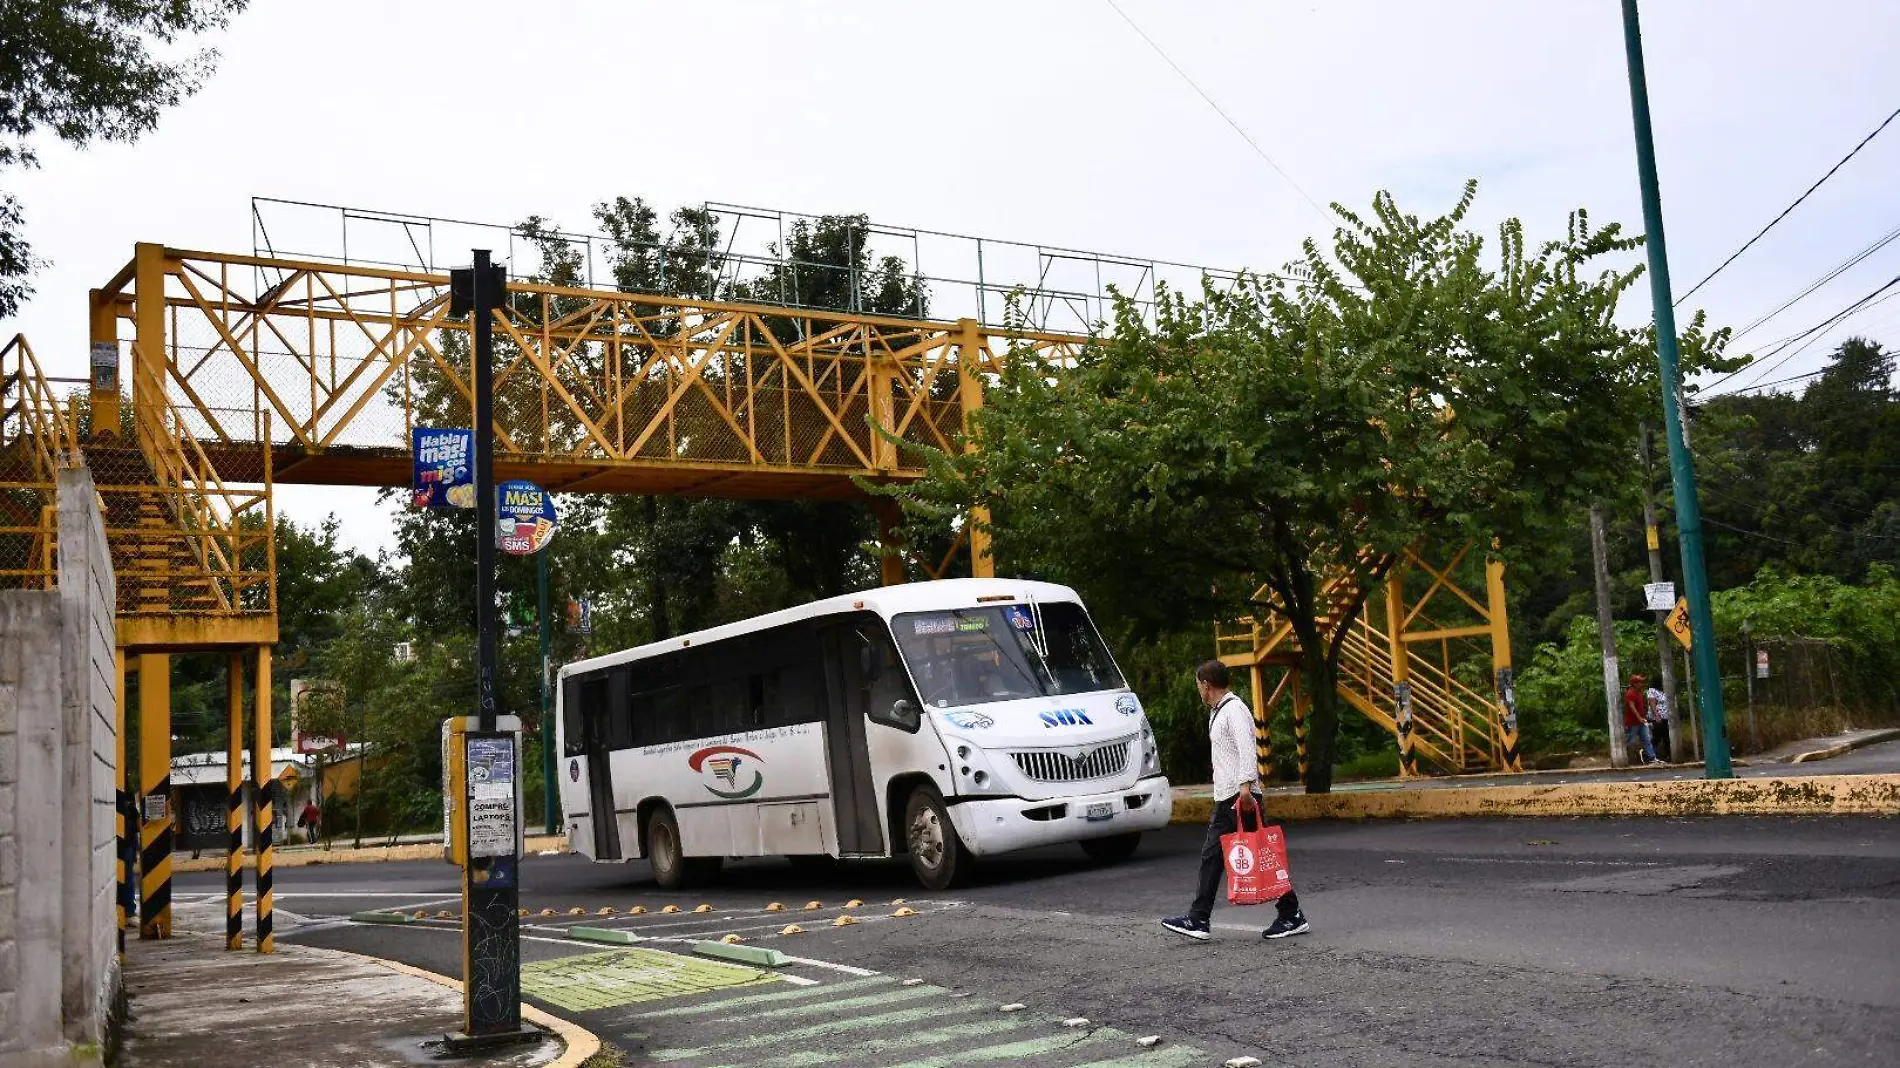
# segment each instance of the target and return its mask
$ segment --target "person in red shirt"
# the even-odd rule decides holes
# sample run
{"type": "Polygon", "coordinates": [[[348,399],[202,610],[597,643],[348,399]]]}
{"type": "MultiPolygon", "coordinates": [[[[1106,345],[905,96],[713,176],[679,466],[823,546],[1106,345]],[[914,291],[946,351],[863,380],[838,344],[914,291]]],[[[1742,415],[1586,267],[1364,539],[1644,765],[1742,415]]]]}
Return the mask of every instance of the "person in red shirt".
{"type": "Polygon", "coordinates": [[[1647,695],[1644,676],[1637,674],[1631,677],[1628,687],[1623,695],[1623,723],[1625,731],[1627,748],[1633,753],[1639,741],[1643,756],[1642,763],[1660,763],[1653,747],[1648,719],[1647,695]]]}

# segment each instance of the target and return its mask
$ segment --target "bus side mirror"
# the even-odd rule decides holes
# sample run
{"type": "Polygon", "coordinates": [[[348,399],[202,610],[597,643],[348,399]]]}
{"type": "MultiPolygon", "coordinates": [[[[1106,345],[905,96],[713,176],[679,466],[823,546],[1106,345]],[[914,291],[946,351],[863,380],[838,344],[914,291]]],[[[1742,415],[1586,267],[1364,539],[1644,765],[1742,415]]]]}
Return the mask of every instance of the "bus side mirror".
{"type": "Polygon", "coordinates": [[[915,730],[920,724],[920,712],[917,706],[907,699],[899,699],[893,704],[890,715],[893,722],[909,730],[915,730]]]}
{"type": "Polygon", "coordinates": [[[860,675],[866,682],[877,682],[883,673],[883,656],[881,647],[873,643],[866,643],[860,647],[860,675]]]}

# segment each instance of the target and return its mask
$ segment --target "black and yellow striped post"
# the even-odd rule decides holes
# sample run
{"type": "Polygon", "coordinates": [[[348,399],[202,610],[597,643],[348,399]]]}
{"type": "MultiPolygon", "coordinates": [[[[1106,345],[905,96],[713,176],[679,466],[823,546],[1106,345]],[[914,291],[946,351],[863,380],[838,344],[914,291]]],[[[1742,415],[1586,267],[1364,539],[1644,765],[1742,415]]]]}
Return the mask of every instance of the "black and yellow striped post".
{"type": "Polygon", "coordinates": [[[131,836],[131,793],[128,789],[127,738],[127,702],[128,680],[125,651],[121,646],[115,649],[115,717],[116,729],[114,774],[115,782],[116,884],[116,928],[118,953],[123,956],[125,949],[125,931],[134,914],[134,898],[130,877],[136,858],[131,836]]]}
{"type": "Polygon", "coordinates": [[[1249,667],[1249,677],[1255,726],[1257,773],[1263,787],[1272,780],[1272,747],[1269,729],[1270,709],[1272,701],[1278,698],[1277,692],[1271,698],[1265,693],[1263,672],[1258,664],[1249,667]]]}
{"type": "Polygon", "coordinates": [[[243,704],[243,656],[239,652],[228,656],[227,671],[228,736],[227,743],[227,850],[225,864],[226,886],[226,949],[235,952],[242,948],[243,904],[243,803],[245,782],[243,772],[244,709],[243,704]]]}
{"type": "Polygon", "coordinates": [[[1293,710],[1293,722],[1297,759],[1300,778],[1304,783],[1308,770],[1308,754],[1307,741],[1308,715],[1310,708],[1310,700],[1303,686],[1300,673],[1295,671],[1292,678],[1293,710]]]}
{"type": "Polygon", "coordinates": [[[273,919],[274,901],[272,886],[274,808],[272,792],[271,651],[269,646],[260,645],[256,650],[254,718],[251,746],[252,785],[254,790],[255,899],[256,950],[261,953],[274,953],[273,919]]]}
{"type": "Polygon", "coordinates": [[[169,658],[168,654],[141,654],[139,658],[140,797],[136,800],[142,815],[140,830],[140,937],[146,939],[168,939],[171,933],[172,851],[173,840],[169,773],[171,746],[169,658]]]}
{"type": "Polygon", "coordinates": [[[1523,771],[1519,748],[1519,734],[1508,620],[1508,609],[1504,581],[1504,563],[1493,558],[1486,563],[1487,597],[1487,621],[1490,631],[1497,700],[1504,711],[1500,727],[1501,770],[1509,772],[1523,771]]]}
{"type": "Polygon", "coordinates": [[[1395,731],[1399,753],[1399,772],[1402,779],[1415,777],[1417,773],[1415,758],[1413,732],[1414,728],[1409,653],[1404,636],[1407,619],[1403,590],[1403,569],[1395,568],[1388,574],[1385,601],[1387,620],[1387,633],[1393,685],[1395,731]]]}

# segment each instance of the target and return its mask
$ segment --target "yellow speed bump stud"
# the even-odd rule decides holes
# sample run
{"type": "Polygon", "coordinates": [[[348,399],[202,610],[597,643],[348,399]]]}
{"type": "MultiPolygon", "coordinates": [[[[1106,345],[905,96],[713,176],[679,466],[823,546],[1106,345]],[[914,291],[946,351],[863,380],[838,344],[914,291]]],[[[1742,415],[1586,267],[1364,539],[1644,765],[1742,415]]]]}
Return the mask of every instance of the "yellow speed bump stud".
{"type": "Polygon", "coordinates": [[[721,938],[719,941],[724,944],[736,944],[745,941],[741,936],[735,933],[729,933],[721,938]]]}
{"type": "Polygon", "coordinates": [[[539,916],[546,917],[551,917],[557,915],[556,911],[552,908],[544,908],[539,912],[539,916]]]}
{"type": "Polygon", "coordinates": [[[627,915],[642,915],[646,913],[647,909],[641,905],[635,905],[627,910],[627,915]]]}
{"type": "Polygon", "coordinates": [[[859,899],[850,899],[843,907],[847,909],[859,908],[863,906],[863,901],[859,899]]]}
{"type": "Polygon", "coordinates": [[[441,919],[449,919],[454,917],[455,913],[449,910],[439,910],[436,914],[436,918],[441,919]]]}
{"type": "Polygon", "coordinates": [[[901,906],[907,904],[907,899],[901,897],[892,900],[889,904],[893,906],[901,906]]]}
{"type": "Polygon", "coordinates": [[[823,908],[822,903],[814,900],[806,903],[803,907],[803,911],[814,911],[823,908]]]}
{"type": "Polygon", "coordinates": [[[529,916],[529,910],[525,908],[518,909],[518,918],[525,918],[529,916]]]}
{"type": "Polygon", "coordinates": [[[714,911],[713,907],[709,904],[702,903],[692,910],[694,914],[706,914],[714,911]]]}
{"type": "Polygon", "coordinates": [[[425,910],[418,909],[413,914],[414,918],[419,919],[425,919],[429,918],[429,913],[425,910]]]}
{"type": "Polygon", "coordinates": [[[676,914],[681,911],[678,905],[668,904],[661,909],[662,914],[676,914]]]}
{"type": "Polygon", "coordinates": [[[611,916],[616,914],[616,910],[611,906],[603,906],[597,911],[596,915],[603,916],[611,916]]]}
{"type": "Polygon", "coordinates": [[[833,920],[833,926],[839,927],[858,924],[862,922],[859,918],[849,915],[842,915],[833,920]]]}
{"type": "Polygon", "coordinates": [[[582,907],[576,906],[569,909],[567,914],[571,916],[579,916],[586,915],[586,910],[582,907]]]}
{"type": "Polygon", "coordinates": [[[899,918],[909,917],[917,915],[916,911],[907,907],[898,908],[891,916],[899,918]]]}
{"type": "Polygon", "coordinates": [[[795,935],[804,933],[804,929],[800,926],[796,924],[791,924],[780,930],[779,934],[784,936],[795,935]]]}
{"type": "Polygon", "coordinates": [[[773,902],[765,906],[764,912],[780,912],[784,910],[783,904],[778,902],[773,902]]]}

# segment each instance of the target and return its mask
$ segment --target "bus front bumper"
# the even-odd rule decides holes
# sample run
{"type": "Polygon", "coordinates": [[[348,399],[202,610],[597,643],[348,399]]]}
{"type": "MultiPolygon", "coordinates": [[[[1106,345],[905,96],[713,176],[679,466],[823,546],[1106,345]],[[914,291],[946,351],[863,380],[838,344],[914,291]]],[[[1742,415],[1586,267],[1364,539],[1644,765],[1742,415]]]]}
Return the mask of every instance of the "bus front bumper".
{"type": "Polygon", "coordinates": [[[1173,796],[1166,776],[1153,776],[1124,789],[1038,800],[1014,798],[965,800],[948,806],[951,819],[964,845],[976,856],[993,855],[1034,847],[1158,829],[1170,823],[1173,796]]]}

